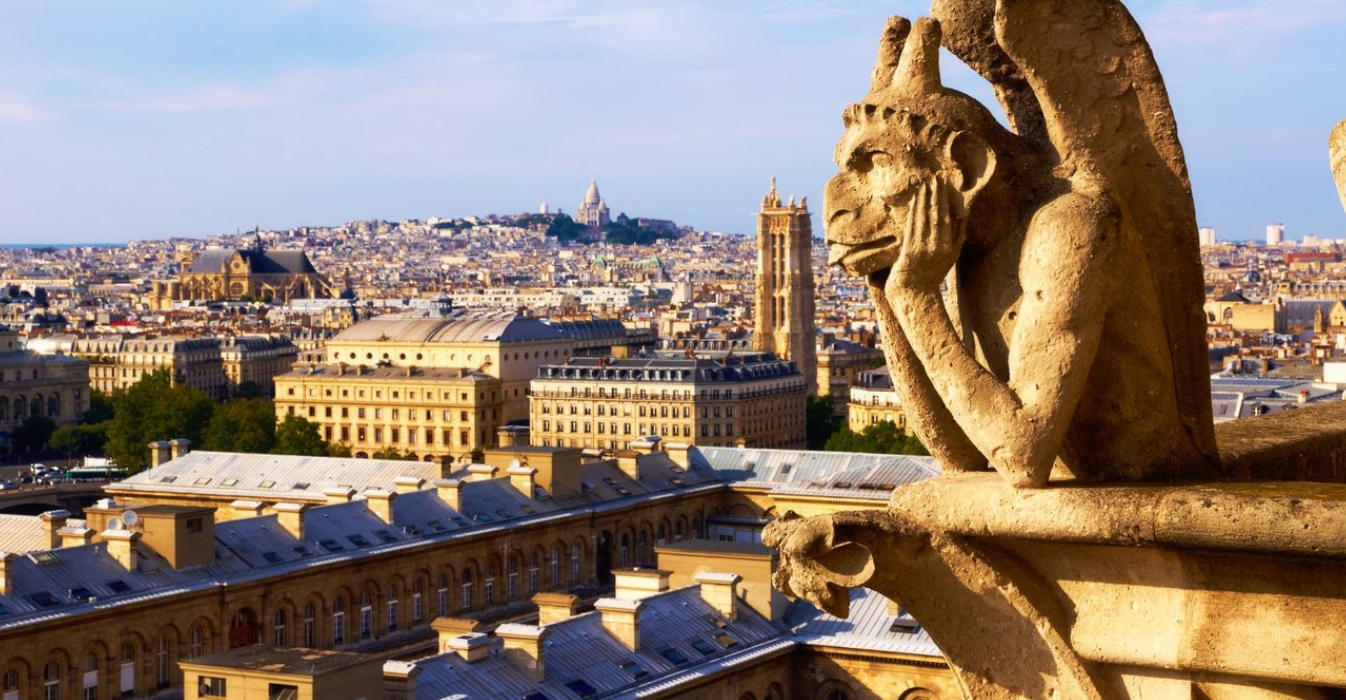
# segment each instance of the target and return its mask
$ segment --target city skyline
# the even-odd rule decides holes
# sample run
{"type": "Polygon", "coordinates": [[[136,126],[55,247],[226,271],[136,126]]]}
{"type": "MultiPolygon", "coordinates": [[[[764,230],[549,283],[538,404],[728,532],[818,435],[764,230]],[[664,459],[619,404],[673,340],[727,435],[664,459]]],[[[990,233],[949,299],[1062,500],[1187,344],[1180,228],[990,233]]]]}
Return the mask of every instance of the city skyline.
{"type": "MultiPolygon", "coordinates": [[[[10,172],[0,202],[7,215],[0,239],[4,243],[106,242],[229,233],[237,229],[332,225],[351,220],[418,218],[532,211],[542,202],[572,214],[589,180],[596,178],[613,212],[673,219],[703,229],[750,233],[754,218],[743,204],[760,198],[772,173],[783,191],[820,200],[844,106],[862,96],[885,15],[921,15],[929,4],[907,0],[860,8],[839,2],[657,4],[645,2],[327,3],[290,0],[216,8],[149,2],[134,8],[82,8],[78,17],[44,5],[14,5],[0,34],[0,150],[10,172]]],[[[1167,80],[1193,180],[1199,223],[1217,229],[1221,239],[1259,239],[1268,223],[1284,222],[1289,239],[1346,237],[1346,226],[1327,166],[1326,134],[1346,113],[1346,95],[1332,91],[1346,53],[1331,41],[1346,25],[1346,7],[1326,0],[1307,0],[1285,10],[1268,2],[1138,1],[1127,3],[1148,35],[1167,80]]],[[[992,104],[987,86],[946,55],[946,83],[992,104]]]]}

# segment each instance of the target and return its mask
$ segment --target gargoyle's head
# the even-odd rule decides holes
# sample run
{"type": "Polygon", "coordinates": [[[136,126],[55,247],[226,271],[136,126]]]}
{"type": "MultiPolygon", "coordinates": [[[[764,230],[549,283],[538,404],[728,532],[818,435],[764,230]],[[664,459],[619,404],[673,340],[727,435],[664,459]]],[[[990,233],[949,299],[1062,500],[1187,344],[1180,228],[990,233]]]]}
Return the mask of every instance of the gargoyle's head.
{"type": "Polygon", "coordinates": [[[897,260],[908,211],[917,190],[937,177],[952,186],[952,216],[965,219],[972,202],[997,173],[997,145],[1013,135],[1000,126],[988,110],[970,96],[942,87],[938,71],[940,28],[937,20],[922,18],[913,26],[903,18],[894,17],[887,24],[870,94],[842,114],[846,130],[835,151],[835,161],[840,170],[825,188],[824,221],[827,242],[831,245],[829,263],[839,265],[855,276],[867,276],[890,268],[897,260]]]}

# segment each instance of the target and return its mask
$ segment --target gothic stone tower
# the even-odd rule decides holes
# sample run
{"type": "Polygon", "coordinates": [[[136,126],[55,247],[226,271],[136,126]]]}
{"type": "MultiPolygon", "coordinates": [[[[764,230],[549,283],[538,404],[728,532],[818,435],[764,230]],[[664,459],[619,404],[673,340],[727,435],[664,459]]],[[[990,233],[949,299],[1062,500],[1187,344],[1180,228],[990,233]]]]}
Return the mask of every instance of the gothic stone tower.
{"type": "Polygon", "coordinates": [[[816,369],[814,283],[812,272],[812,232],[806,197],[796,204],[793,195],[783,207],[772,176],[770,192],[763,198],[757,226],[758,264],[756,279],[754,350],[776,353],[778,357],[794,361],[808,382],[810,394],[816,394],[816,369]]]}

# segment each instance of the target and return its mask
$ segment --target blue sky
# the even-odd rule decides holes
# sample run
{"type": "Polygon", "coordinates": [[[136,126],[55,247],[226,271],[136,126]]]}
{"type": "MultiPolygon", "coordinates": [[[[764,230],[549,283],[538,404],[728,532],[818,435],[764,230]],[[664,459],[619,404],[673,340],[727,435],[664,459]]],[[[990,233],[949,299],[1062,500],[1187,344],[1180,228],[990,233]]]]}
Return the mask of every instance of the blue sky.
{"type": "MultiPolygon", "coordinates": [[[[238,228],[336,224],[362,218],[420,218],[534,210],[541,201],[573,211],[593,177],[614,211],[665,218],[708,229],[747,232],[769,177],[819,206],[843,107],[863,95],[885,16],[918,16],[928,5],[918,2],[706,0],[290,0],[207,3],[158,0],[99,2],[0,0],[5,19],[0,28],[0,242],[108,242],[228,232],[238,228]]],[[[1128,4],[1149,35],[1173,96],[1202,224],[1216,227],[1223,239],[1259,237],[1267,223],[1284,222],[1290,235],[1346,236],[1346,220],[1327,169],[1326,134],[1346,113],[1346,4],[1338,0],[1134,0],[1128,4]]],[[[989,100],[989,90],[968,72],[949,67],[945,82],[989,100]]]]}

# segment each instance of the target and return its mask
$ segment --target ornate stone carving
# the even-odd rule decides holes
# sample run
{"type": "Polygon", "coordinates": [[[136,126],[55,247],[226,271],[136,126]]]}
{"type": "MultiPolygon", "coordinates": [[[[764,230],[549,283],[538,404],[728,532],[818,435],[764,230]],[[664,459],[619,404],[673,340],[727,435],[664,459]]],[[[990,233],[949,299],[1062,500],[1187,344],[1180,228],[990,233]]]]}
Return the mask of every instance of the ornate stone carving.
{"type": "Polygon", "coordinates": [[[915,430],[948,472],[996,469],[1015,486],[1042,487],[1050,479],[1148,480],[1215,476],[1219,466],[1212,430],[1204,337],[1203,288],[1190,187],[1163,83],[1140,29],[1116,0],[938,0],[933,19],[891,19],[884,32],[869,95],[844,113],[846,131],[835,153],[840,172],[827,185],[824,218],[831,262],[868,279],[881,323],[889,366],[915,430]],[[937,49],[943,44],[991,81],[1016,132],[1002,128],[983,105],[940,84],[937,49]]]}

